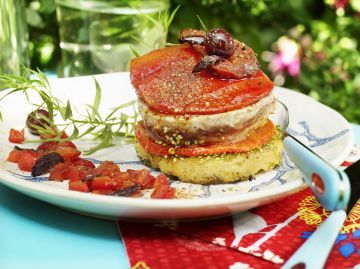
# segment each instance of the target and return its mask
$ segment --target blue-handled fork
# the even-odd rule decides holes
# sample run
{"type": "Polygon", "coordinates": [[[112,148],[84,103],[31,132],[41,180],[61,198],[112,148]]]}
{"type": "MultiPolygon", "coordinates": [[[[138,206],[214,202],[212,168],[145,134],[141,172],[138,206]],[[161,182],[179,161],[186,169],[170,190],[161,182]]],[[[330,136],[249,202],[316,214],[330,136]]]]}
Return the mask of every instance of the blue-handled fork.
{"type": "Polygon", "coordinates": [[[360,161],[343,171],[336,168],[307,147],[299,140],[286,132],[289,122],[289,114],[286,106],[282,103],[278,101],[276,107],[281,111],[277,113],[278,117],[275,121],[283,128],[285,132],[284,147],[290,158],[302,173],[306,182],[312,190],[317,199],[324,207],[332,212],[325,222],[321,224],[315,232],[311,236],[293,255],[285,264],[281,269],[319,269],[323,268],[329,254],[340,230],[346,218],[347,214],[357,201],[359,197],[360,175],[360,161]],[[348,208],[348,212],[344,211],[348,208]]]}

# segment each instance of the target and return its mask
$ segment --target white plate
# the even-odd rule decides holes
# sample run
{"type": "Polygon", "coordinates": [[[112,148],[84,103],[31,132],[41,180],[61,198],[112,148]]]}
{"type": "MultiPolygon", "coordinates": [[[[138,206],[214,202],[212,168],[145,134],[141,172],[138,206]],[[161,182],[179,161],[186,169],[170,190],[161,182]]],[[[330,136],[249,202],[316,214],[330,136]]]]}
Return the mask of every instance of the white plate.
{"type": "MultiPolygon", "coordinates": [[[[20,192],[61,207],[86,214],[107,218],[164,219],[175,218],[183,219],[215,217],[239,212],[271,202],[293,193],[304,185],[301,175],[285,155],[280,168],[258,175],[255,180],[230,184],[204,186],[173,181],[171,185],[180,191],[191,195],[192,199],[157,200],[145,198],[139,198],[117,197],[76,192],[67,190],[67,182],[61,183],[51,182],[43,177],[39,179],[32,178],[17,169],[16,164],[6,162],[7,155],[13,146],[8,140],[9,127],[22,128],[27,115],[32,109],[22,94],[14,94],[0,103],[0,110],[3,114],[4,120],[0,125],[0,182],[20,192]]],[[[354,142],[351,128],[348,122],[337,112],[302,94],[282,88],[276,88],[275,93],[278,99],[288,106],[290,113],[290,127],[298,138],[334,165],[339,165],[348,155],[354,142]]],[[[130,84],[128,73],[118,73],[97,76],[102,89],[102,105],[99,112],[104,113],[109,109],[136,97],[130,84]]],[[[80,111],[85,103],[92,103],[95,90],[94,83],[90,77],[77,77],[79,78],[57,79],[51,81],[54,94],[62,100],[70,99],[80,111]]],[[[99,160],[113,160],[118,162],[122,168],[143,168],[136,155],[132,145],[119,145],[99,152],[89,157],[99,160]]],[[[75,142],[80,146],[92,142],[86,141],[75,142]]]]}

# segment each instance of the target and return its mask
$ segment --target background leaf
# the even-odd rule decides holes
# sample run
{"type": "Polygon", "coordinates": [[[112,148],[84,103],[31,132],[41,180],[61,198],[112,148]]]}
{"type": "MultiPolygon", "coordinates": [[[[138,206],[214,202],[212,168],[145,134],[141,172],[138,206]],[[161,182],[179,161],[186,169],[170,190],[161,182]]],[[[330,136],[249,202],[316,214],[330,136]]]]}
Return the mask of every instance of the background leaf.
{"type": "Polygon", "coordinates": [[[94,119],[96,115],[99,110],[99,108],[101,100],[101,89],[99,84],[95,77],[93,77],[95,83],[96,93],[94,99],[92,108],[91,119],[94,119]]]}
{"type": "Polygon", "coordinates": [[[38,28],[44,28],[45,25],[43,20],[38,12],[29,8],[27,8],[26,11],[27,23],[32,26],[38,28]]]}

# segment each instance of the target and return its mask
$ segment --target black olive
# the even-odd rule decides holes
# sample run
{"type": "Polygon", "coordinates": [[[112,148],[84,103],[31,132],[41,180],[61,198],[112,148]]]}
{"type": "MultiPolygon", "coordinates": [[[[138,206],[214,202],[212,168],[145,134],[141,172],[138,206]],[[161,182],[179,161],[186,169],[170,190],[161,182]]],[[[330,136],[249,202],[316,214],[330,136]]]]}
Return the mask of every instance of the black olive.
{"type": "Polygon", "coordinates": [[[64,162],[64,158],[59,154],[54,152],[51,152],[44,155],[38,159],[32,169],[31,175],[35,177],[46,173],[57,164],[60,163],[64,162]]]}
{"type": "Polygon", "coordinates": [[[128,187],[115,192],[111,193],[111,195],[116,196],[126,196],[126,197],[130,196],[141,188],[139,186],[138,184],[133,184],[135,185],[132,185],[128,187]]]}
{"type": "Polygon", "coordinates": [[[43,109],[39,109],[32,111],[28,116],[26,121],[26,125],[30,132],[35,135],[39,135],[38,131],[33,125],[43,128],[50,125],[48,122],[52,120],[49,118],[49,114],[47,110],[43,109]]]}
{"type": "Polygon", "coordinates": [[[205,42],[204,42],[208,55],[217,55],[226,58],[230,57],[234,52],[236,47],[235,46],[234,40],[230,34],[226,31],[222,29],[211,29],[207,34],[205,38],[205,42]]]}

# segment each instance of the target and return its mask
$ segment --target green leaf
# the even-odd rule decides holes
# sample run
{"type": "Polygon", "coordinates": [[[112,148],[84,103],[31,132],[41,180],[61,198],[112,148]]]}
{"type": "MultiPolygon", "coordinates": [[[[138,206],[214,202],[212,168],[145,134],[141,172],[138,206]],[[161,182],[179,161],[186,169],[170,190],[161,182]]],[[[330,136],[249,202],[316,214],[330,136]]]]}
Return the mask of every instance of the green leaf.
{"type": "Polygon", "coordinates": [[[196,15],[196,16],[198,19],[201,25],[206,32],[208,32],[207,28],[203,22],[199,15],[196,15]]]}
{"type": "Polygon", "coordinates": [[[40,1],[41,3],[39,11],[42,13],[46,14],[50,14],[54,12],[56,7],[56,5],[55,0],[42,0],[40,1]]]}
{"type": "Polygon", "coordinates": [[[94,80],[96,88],[96,92],[92,108],[91,119],[94,119],[96,115],[98,112],[101,100],[101,88],[98,82],[95,77],[92,77],[94,80]]]}
{"type": "Polygon", "coordinates": [[[78,139],[85,136],[85,135],[90,134],[94,129],[95,131],[95,128],[97,127],[94,126],[90,127],[80,135],[76,138],[78,139]]]}
{"type": "Polygon", "coordinates": [[[26,16],[28,24],[33,27],[43,29],[45,25],[43,20],[39,14],[36,11],[29,8],[27,8],[26,11],[26,16]]]}
{"type": "Polygon", "coordinates": [[[152,45],[148,43],[142,39],[132,35],[131,38],[138,42],[140,44],[147,48],[152,49],[152,45]]]}
{"type": "Polygon", "coordinates": [[[84,153],[85,155],[89,155],[101,149],[103,149],[109,147],[113,145],[112,142],[112,132],[107,130],[106,130],[104,134],[105,134],[102,138],[102,140],[97,146],[93,147],[88,150],[84,151],[84,153]]]}
{"type": "Polygon", "coordinates": [[[101,116],[98,111],[99,110],[95,110],[93,106],[91,105],[86,104],[85,106],[89,108],[90,108],[91,112],[91,114],[88,118],[91,122],[95,122],[99,120],[101,121],[102,119],[101,120],[101,116]],[[95,118],[98,117],[98,119],[95,118]]]}
{"type": "Polygon", "coordinates": [[[68,139],[71,140],[77,139],[79,136],[79,129],[75,126],[77,125],[73,124],[73,131],[71,135],[70,135],[68,139]]]}
{"type": "Polygon", "coordinates": [[[112,109],[112,111],[105,119],[105,121],[109,120],[118,110],[131,106],[135,106],[133,105],[138,101],[134,100],[132,100],[128,102],[120,105],[112,109]]]}
{"type": "Polygon", "coordinates": [[[64,120],[68,120],[69,118],[73,116],[70,102],[71,101],[67,100],[67,104],[65,110],[65,116],[64,120]]]}
{"type": "Polygon", "coordinates": [[[31,73],[38,77],[41,82],[42,86],[49,91],[51,91],[50,86],[49,80],[48,79],[44,73],[39,69],[37,69],[37,71],[32,70],[27,68],[24,69],[27,70],[31,73]]]}
{"type": "Polygon", "coordinates": [[[170,16],[167,20],[165,24],[166,26],[165,28],[164,26],[164,31],[167,32],[169,27],[173,20],[175,16],[175,15],[180,7],[180,5],[178,5],[172,12],[170,16]]]}
{"type": "MultiPolygon", "coordinates": [[[[46,104],[49,115],[49,118],[53,118],[54,113],[54,109],[53,102],[52,103],[51,99],[47,93],[41,90],[40,92],[39,90],[39,94],[42,99],[44,102],[46,104]]],[[[64,112],[64,117],[62,113],[61,115],[63,116],[63,120],[65,115],[65,114],[64,112]]],[[[62,112],[61,110],[60,113],[62,112]]]]}
{"type": "Polygon", "coordinates": [[[131,44],[129,47],[129,48],[131,52],[134,56],[135,57],[139,57],[140,55],[134,48],[131,44]]]}

